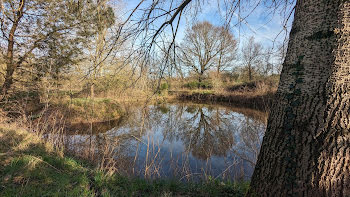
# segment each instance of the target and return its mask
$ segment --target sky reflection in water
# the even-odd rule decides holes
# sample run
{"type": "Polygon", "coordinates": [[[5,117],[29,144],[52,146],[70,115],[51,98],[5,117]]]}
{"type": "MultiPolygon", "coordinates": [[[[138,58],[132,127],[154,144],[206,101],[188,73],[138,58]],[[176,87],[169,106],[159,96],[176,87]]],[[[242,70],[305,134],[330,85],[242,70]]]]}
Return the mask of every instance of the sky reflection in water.
{"type": "Polygon", "coordinates": [[[133,107],[128,115],[118,120],[94,124],[92,133],[82,125],[76,126],[75,132],[67,135],[67,144],[77,150],[81,149],[92,148],[96,155],[105,155],[107,149],[118,162],[120,172],[132,173],[138,176],[156,178],[169,178],[176,177],[181,180],[214,178],[234,180],[247,179],[251,177],[260,147],[265,128],[266,114],[258,111],[231,108],[214,105],[207,105],[179,103],[175,104],[156,105],[133,107]]]}

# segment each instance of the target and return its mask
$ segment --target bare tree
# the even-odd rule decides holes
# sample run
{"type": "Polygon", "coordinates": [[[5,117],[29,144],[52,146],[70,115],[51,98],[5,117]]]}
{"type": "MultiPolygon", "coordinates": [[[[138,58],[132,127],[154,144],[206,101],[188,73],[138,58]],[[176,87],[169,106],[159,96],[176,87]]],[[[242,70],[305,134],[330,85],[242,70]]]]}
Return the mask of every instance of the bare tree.
{"type": "Polygon", "coordinates": [[[260,43],[256,43],[254,39],[254,37],[250,37],[248,42],[243,46],[242,51],[242,59],[244,67],[247,70],[248,74],[248,78],[250,82],[253,78],[253,73],[255,69],[256,66],[260,63],[261,63],[260,59],[262,52],[262,46],[260,43]]]}
{"type": "MultiPolygon", "coordinates": [[[[175,63],[175,56],[169,55],[174,53],[170,50],[176,51],[175,40],[178,34],[180,21],[186,16],[190,16],[187,21],[191,23],[195,21],[196,16],[205,5],[217,6],[219,14],[224,18],[223,26],[227,29],[245,22],[246,17],[250,14],[241,14],[242,9],[241,5],[245,4],[244,1],[218,0],[216,1],[190,0],[184,0],[168,1],[162,0],[158,1],[142,0],[132,11],[128,19],[130,18],[130,31],[133,36],[135,44],[133,46],[139,58],[138,65],[144,65],[148,63],[155,53],[162,51],[162,42],[167,41],[167,45],[165,61],[162,61],[162,65],[158,65],[161,67],[168,66],[172,66],[175,64],[169,64],[169,59],[173,57],[175,63]],[[239,17],[235,17],[237,12],[239,17]]],[[[254,8],[261,4],[263,0],[258,0],[253,3],[248,4],[250,5],[254,5],[254,8]]]]}
{"type": "Polygon", "coordinates": [[[280,74],[282,69],[282,65],[286,54],[286,44],[281,44],[276,47],[271,46],[266,48],[262,51],[261,56],[259,61],[259,64],[257,64],[257,69],[260,75],[265,76],[265,77],[274,74],[280,74]]]}
{"type": "Polygon", "coordinates": [[[220,42],[219,53],[216,68],[217,73],[219,76],[220,72],[221,72],[230,68],[232,68],[233,64],[232,65],[233,62],[236,58],[237,46],[237,42],[234,38],[231,32],[226,28],[222,26],[223,27],[219,27],[220,29],[220,42]]]}
{"type": "Polygon", "coordinates": [[[261,44],[255,42],[254,37],[250,37],[249,41],[243,46],[242,51],[242,58],[243,64],[246,69],[248,73],[248,77],[249,81],[251,81],[253,77],[253,73],[255,68],[257,65],[257,64],[261,63],[260,58],[262,54],[262,49],[263,49],[261,44]]]}
{"type": "Polygon", "coordinates": [[[264,76],[268,76],[273,73],[274,63],[273,65],[272,60],[274,53],[273,48],[267,48],[262,52],[261,57],[261,61],[259,65],[258,66],[259,73],[264,76]]]}
{"type": "Polygon", "coordinates": [[[196,74],[199,82],[201,82],[206,72],[210,69],[216,67],[218,72],[222,69],[228,67],[235,57],[236,49],[236,40],[234,40],[232,33],[223,27],[217,27],[206,21],[195,24],[191,28],[187,29],[184,40],[178,48],[180,52],[179,54],[180,60],[184,67],[188,68],[196,74]]]}

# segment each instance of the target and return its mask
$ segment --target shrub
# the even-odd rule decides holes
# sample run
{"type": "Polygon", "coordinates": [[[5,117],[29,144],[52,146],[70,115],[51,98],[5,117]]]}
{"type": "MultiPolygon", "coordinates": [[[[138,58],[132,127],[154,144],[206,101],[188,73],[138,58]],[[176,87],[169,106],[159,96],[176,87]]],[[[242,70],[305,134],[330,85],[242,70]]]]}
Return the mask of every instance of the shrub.
{"type": "Polygon", "coordinates": [[[168,90],[169,88],[169,84],[167,83],[163,83],[164,84],[161,84],[159,89],[161,90],[159,91],[168,90]]]}
{"type": "Polygon", "coordinates": [[[164,91],[169,89],[169,84],[167,83],[162,83],[159,87],[157,91],[158,94],[160,94],[164,91]]]}
{"type": "Polygon", "coordinates": [[[208,81],[204,81],[200,82],[196,81],[192,81],[192,82],[187,83],[183,86],[190,89],[195,89],[199,88],[206,89],[212,89],[213,87],[212,83],[208,81]]]}

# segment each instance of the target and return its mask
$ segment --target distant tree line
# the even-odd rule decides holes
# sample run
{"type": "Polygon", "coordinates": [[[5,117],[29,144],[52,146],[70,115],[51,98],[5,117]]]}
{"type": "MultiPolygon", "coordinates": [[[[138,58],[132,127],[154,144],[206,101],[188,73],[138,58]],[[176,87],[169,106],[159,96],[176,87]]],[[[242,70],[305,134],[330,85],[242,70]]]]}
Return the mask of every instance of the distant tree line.
{"type": "Polygon", "coordinates": [[[191,76],[197,79],[199,83],[203,81],[209,72],[215,72],[217,77],[222,73],[235,73],[248,81],[252,81],[256,75],[263,76],[268,76],[273,74],[277,74],[280,72],[284,56],[282,46],[277,47],[277,50],[272,48],[265,47],[260,43],[255,41],[255,37],[250,37],[248,41],[242,45],[241,50],[238,50],[238,43],[231,31],[223,26],[216,26],[207,21],[195,23],[191,28],[186,29],[184,37],[182,41],[177,47],[177,63],[182,76],[186,73],[190,73],[191,76]]]}

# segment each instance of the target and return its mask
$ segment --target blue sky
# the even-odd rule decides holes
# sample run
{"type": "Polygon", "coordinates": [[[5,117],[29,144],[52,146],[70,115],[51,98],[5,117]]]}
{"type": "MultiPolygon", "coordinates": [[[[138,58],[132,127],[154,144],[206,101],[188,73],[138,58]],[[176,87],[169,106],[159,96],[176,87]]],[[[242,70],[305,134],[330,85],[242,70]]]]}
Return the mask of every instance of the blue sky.
{"type": "MultiPolygon", "coordinates": [[[[257,2],[260,0],[250,0],[250,2],[242,5],[241,17],[248,15],[250,13],[248,17],[243,20],[239,25],[237,25],[238,15],[235,15],[230,25],[232,31],[237,40],[239,41],[240,47],[252,36],[254,36],[256,41],[262,43],[264,47],[272,46],[274,39],[277,44],[284,40],[286,33],[282,32],[283,28],[284,18],[287,18],[282,14],[289,14],[293,4],[288,7],[287,11],[277,12],[272,14],[273,9],[267,8],[269,4],[269,0],[259,4],[257,2]],[[251,14],[250,11],[258,4],[258,5],[251,14]]],[[[201,9],[196,16],[196,21],[202,21],[206,20],[216,25],[222,25],[224,20],[224,11],[219,12],[218,7],[217,0],[209,0],[204,2],[201,9]]],[[[177,41],[181,41],[184,35],[185,29],[193,23],[192,16],[186,15],[188,16],[183,17],[181,21],[179,31],[177,37],[177,41]]],[[[129,0],[123,2],[125,7],[124,12],[126,16],[140,1],[138,0],[129,0]]],[[[293,18],[293,14],[292,16],[287,24],[287,36],[290,29],[293,18]]],[[[149,5],[150,1],[145,1],[144,6],[149,5]]]]}

